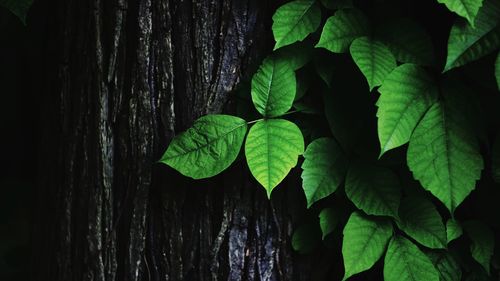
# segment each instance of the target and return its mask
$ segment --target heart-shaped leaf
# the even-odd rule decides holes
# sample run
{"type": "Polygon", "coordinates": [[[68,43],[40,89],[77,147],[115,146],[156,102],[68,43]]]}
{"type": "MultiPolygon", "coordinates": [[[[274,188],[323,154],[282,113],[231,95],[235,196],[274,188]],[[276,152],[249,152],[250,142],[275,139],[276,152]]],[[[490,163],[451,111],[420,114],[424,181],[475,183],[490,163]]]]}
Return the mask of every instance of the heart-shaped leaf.
{"type": "Polygon", "coordinates": [[[299,128],[293,123],[289,121],[281,119],[261,120],[252,126],[248,134],[245,144],[245,152],[248,165],[252,174],[256,179],[266,190],[268,197],[270,198],[272,190],[284,179],[291,169],[296,166],[298,160],[298,156],[304,152],[304,142],[302,134],[299,128]]]}

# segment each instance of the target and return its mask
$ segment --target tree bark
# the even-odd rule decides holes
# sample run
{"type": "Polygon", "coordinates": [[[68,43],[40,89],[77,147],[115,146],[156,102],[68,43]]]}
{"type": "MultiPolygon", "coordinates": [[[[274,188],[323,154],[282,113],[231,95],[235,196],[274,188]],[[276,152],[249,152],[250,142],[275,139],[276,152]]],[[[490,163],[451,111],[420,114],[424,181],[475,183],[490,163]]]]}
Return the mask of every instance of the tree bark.
{"type": "Polygon", "coordinates": [[[271,201],[267,200],[264,191],[249,174],[246,164],[240,160],[228,171],[212,179],[196,181],[186,179],[166,166],[156,163],[174,135],[186,129],[201,115],[226,111],[232,113],[233,95],[240,82],[248,79],[271,47],[271,16],[277,4],[269,1],[235,0],[60,0],[48,2],[49,39],[47,50],[47,82],[42,100],[42,126],[40,175],[36,224],[34,234],[33,280],[107,280],[135,281],[143,280],[310,280],[308,262],[295,256],[290,247],[291,231],[305,204],[298,183],[296,172],[275,191],[271,201]]]}

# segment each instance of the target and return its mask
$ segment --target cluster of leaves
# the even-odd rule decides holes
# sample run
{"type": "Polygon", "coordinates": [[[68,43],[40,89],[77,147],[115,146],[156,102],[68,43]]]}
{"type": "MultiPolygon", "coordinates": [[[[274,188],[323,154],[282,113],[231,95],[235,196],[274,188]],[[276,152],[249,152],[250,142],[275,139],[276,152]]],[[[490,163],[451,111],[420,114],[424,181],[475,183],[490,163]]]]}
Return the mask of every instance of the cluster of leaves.
{"type": "MultiPolygon", "coordinates": [[[[210,177],[220,173],[234,162],[244,141],[246,161],[253,176],[266,189],[268,197],[296,164],[302,154],[302,184],[308,208],[319,210],[318,220],[299,227],[293,235],[292,246],[300,252],[306,253],[312,250],[319,240],[328,238],[342,229],[341,250],[345,269],[344,280],[369,269],[383,259],[383,278],[388,281],[420,280],[424,281],[487,280],[498,274],[499,265],[494,256],[496,225],[467,214],[456,215],[481,178],[483,188],[498,187],[493,181],[500,181],[500,140],[491,141],[498,132],[498,107],[488,110],[490,100],[497,101],[500,85],[500,58],[490,58],[500,47],[500,0],[438,0],[432,7],[445,10],[454,21],[447,33],[447,50],[441,51],[422,23],[409,17],[400,18],[376,16],[347,0],[294,0],[278,8],[273,17],[273,32],[276,43],[272,54],[264,60],[251,81],[251,100],[260,117],[247,108],[240,115],[251,121],[228,115],[208,115],[197,120],[192,128],[174,138],[160,161],[195,179],[210,177]],[[477,65],[490,67],[485,72],[477,71],[477,65]],[[481,96],[480,91],[493,93],[493,98],[481,96]],[[446,54],[441,61],[440,52],[446,54]]],[[[245,105],[245,95],[241,94],[241,104],[245,105]]]]}

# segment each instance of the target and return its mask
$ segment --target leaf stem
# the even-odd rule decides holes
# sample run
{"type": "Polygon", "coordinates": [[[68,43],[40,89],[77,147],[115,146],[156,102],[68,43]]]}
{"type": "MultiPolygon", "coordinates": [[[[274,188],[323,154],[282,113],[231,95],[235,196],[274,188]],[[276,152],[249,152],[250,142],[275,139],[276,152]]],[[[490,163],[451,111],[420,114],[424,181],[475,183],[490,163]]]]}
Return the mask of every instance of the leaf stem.
{"type": "Polygon", "coordinates": [[[247,126],[248,125],[261,121],[268,119],[272,119],[288,115],[295,113],[301,112],[303,110],[293,110],[295,111],[291,111],[279,116],[277,116],[270,118],[262,118],[250,121],[247,122],[247,126]]]}

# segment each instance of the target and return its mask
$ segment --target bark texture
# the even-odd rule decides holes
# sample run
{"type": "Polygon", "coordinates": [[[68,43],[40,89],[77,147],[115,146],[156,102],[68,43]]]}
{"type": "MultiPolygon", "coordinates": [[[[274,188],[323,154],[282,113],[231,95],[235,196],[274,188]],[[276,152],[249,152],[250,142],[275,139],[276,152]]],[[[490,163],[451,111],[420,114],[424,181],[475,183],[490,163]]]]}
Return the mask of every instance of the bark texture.
{"type": "Polygon", "coordinates": [[[61,0],[45,2],[50,6],[49,31],[47,81],[42,104],[41,176],[38,191],[38,209],[34,237],[33,280],[67,281],[72,280],[120,281],[163,280],[310,280],[308,263],[298,262],[290,247],[292,224],[297,215],[291,212],[304,206],[303,196],[294,182],[299,182],[296,175],[276,191],[271,202],[266,199],[265,193],[248,174],[246,164],[240,161],[227,172],[210,180],[192,181],[162,165],[156,163],[174,135],[190,126],[195,119],[204,114],[231,110],[231,97],[239,83],[253,72],[272,42],[270,29],[272,12],[278,4],[271,1],[231,0],[61,0]]]}

